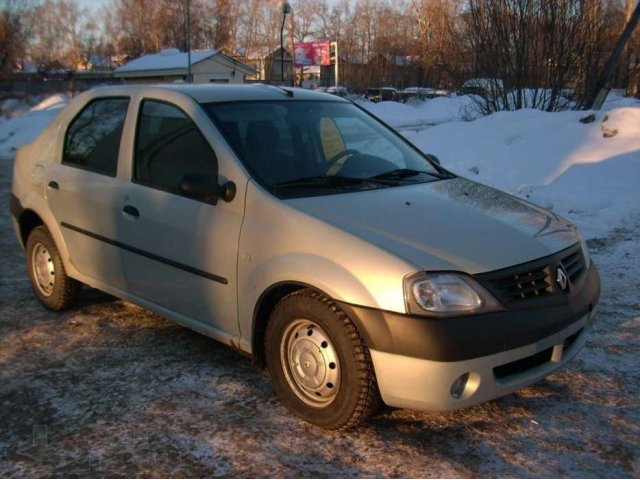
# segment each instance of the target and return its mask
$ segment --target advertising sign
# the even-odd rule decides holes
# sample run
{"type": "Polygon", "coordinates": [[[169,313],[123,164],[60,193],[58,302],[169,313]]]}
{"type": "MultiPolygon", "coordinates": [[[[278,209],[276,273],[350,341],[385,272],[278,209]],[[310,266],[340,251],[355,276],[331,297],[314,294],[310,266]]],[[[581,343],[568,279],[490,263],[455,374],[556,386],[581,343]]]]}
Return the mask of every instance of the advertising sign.
{"type": "Polygon", "coordinates": [[[315,42],[310,42],[296,43],[294,46],[294,59],[296,67],[311,66],[318,65],[327,66],[331,64],[330,57],[330,41],[317,41],[315,42]]]}

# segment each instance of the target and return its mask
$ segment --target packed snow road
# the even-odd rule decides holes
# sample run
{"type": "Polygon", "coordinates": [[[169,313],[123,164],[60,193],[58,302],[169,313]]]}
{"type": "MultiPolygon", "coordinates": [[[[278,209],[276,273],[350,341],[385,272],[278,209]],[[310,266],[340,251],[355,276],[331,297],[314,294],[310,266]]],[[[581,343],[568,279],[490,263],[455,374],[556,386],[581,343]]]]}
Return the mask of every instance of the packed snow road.
{"type": "Polygon", "coordinates": [[[60,314],[48,312],[35,300],[27,280],[23,255],[12,232],[8,207],[12,162],[0,161],[0,240],[0,477],[116,476],[143,477],[640,477],[640,349],[639,258],[640,227],[617,229],[607,236],[590,241],[593,257],[602,271],[603,295],[594,331],[585,351],[565,369],[536,385],[499,400],[463,411],[439,414],[386,409],[357,431],[342,433],[321,431],[291,416],[277,400],[266,376],[251,370],[250,361],[226,347],[135,306],[85,287],[78,307],[60,314]]]}

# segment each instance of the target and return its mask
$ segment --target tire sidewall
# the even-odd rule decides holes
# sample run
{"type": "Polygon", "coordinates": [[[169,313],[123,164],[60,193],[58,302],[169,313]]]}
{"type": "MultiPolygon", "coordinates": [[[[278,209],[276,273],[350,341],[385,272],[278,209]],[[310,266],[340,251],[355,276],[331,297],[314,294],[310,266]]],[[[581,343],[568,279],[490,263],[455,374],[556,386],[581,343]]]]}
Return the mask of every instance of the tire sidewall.
{"type": "Polygon", "coordinates": [[[278,395],[282,401],[293,413],[311,423],[327,429],[336,429],[346,425],[357,407],[360,397],[359,387],[360,375],[355,349],[348,337],[342,319],[331,307],[317,298],[310,296],[292,296],[286,298],[277,305],[270,318],[266,333],[266,352],[267,366],[278,395]],[[314,407],[301,401],[292,390],[283,370],[280,354],[280,343],[287,326],[296,319],[304,319],[322,328],[331,340],[338,358],[341,377],[339,391],[335,400],[326,406],[314,407]]]}
{"type": "Polygon", "coordinates": [[[54,310],[58,310],[63,300],[66,277],[66,272],[58,250],[54,241],[46,227],[41,226],[35,228],[29,235],[25,249],[27,265],[28,275],[34,293],[40,302],[49,309],[54,310]],[[44,295],[37,286],[38,282],[34,275],[33,260],[33,250],[38,243],[44,245],[48,250],[54,265],[55,272],[55,277],[52,294],[48,296],[44,295]]]}

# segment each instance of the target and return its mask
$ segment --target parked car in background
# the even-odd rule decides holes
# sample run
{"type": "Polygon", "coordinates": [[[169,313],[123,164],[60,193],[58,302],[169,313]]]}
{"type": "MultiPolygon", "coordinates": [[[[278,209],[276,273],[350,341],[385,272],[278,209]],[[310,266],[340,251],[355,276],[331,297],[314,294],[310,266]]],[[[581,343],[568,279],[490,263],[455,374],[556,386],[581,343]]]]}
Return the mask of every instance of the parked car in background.
{"type": "Polygon", "coordinates": [[[27,273],[37,300],[55,312],[72,306],[82,283],[125,299],[220,341],[253,358],[254,366],[268,370],[277,394],[290,411],[316,425],[331,429],[354,427],[375,412],[380,402],[396,407],[438,411],[463,408],[501,396],[541,379],[567,363],[584,347],[601,292],[598,273],[574,224],[554,213],[507,194],[453,174],[366,111],[338,96],[284,87],[178,84],[159,86],[123,86],[93,89],[74,98],[33,143],[17,151],[10,204],[15,232],[26,253],[27,273]]]}
{"type": "Polygon", "coordinates": [[[398,101],[398,92],[395,88],[391,87],[383,87],[381,88],[368,88],[365,94],[365,98],[373,102],[390,101],[398,101]]]}
{"type": "Polygon", "coordinates": [[[423,101],[427,99],[433,98],[435,93],[435,89],[426,87],[408,87],[398,93],[399,100],[403,103],[410,103],[423,101]]]}
{"type": "Polygon", "coordinates": [[[465,81],[462,86],[460,93],[463,94],[473,94],[483,96],[495,96],[500,94],[504,89],[504,85],[502,79],[486,78],[473,78],[465,81]]]}
{"type": "Polygon", "coordinates": [[[399,102],[408,103],[413,103],[440,97],[449,96],[449,91],[442,89],[436,89],[428,87],[409,87],[398,93],[399,102]]]}
{"type": "Polygon", "coordinates": [[[326,93],[327,93],[335,95],[342,97],[346,97],[349,93],[347,87],[343,86],[333,86],[327,88],[326,93]]]}

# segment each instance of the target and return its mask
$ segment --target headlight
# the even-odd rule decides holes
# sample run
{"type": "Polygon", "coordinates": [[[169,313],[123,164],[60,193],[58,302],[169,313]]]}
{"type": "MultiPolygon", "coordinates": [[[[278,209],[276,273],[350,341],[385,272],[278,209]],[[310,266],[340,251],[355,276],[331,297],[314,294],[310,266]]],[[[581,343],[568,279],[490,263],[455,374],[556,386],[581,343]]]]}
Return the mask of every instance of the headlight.
{"type": "Polygon", "coordinates": [[[584,257],[586,268],[587,269],[589,269],[591,261],[590,254],[588,247],[586,242],[582,236],[580,236],[580,240],[582,252],[584,257]]]}
{"type": "Polygon", "coordinates": [[[421,315],[448,316],[494,311],[502,309],[498,301],[485,289],[477,282],[467,275],[452,273],[422,273],[405,278],[405,295],[408,312],[421,315]]]}

